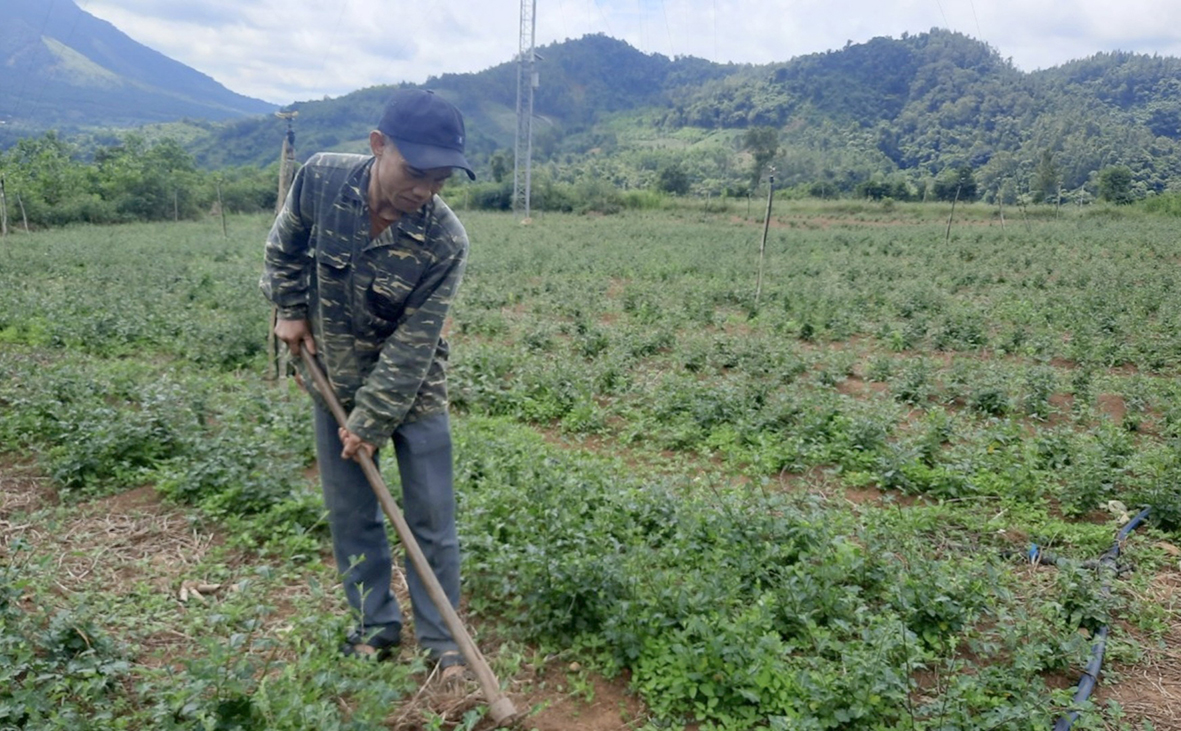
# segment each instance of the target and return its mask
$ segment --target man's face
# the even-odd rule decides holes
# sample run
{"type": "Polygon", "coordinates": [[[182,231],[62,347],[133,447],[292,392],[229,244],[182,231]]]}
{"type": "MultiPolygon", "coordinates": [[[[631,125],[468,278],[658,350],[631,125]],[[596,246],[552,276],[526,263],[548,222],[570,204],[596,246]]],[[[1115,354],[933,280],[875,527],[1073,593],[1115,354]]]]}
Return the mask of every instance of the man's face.
{"type": "Polygon", "coordinates": [[[375,188],[372,202],[380,212],[412,213],[430,201],[433,195],[439,192],[453,171],[450,167],[421,170],[410,165],[404,160],[394,144],[386,140],[380,133],[374,132],[371,136],[371,147],[376,158],[371,174],[375,188]]]}

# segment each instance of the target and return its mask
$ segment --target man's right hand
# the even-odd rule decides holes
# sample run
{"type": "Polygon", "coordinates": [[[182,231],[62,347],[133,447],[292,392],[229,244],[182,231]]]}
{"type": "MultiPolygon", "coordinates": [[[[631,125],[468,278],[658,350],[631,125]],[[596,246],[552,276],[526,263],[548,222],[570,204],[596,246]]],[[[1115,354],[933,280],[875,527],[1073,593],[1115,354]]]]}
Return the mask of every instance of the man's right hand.
{"type": "Polygon", "coordinates": [[[286,320],[278,319],[274,331],[276,337],[286,343],[292,356],[298,359],[301,355],[301,348],[305,346],[310,354],[315,355],[316,349],[309,321],[305,319],[299,320],[286,320]]]}

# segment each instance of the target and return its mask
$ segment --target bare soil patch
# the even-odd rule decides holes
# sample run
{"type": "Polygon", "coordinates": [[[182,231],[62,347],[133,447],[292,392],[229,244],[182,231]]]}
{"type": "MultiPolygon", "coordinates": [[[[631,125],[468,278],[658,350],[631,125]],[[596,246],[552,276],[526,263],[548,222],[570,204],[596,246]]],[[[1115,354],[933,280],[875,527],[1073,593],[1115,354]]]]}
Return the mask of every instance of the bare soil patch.
{"type": "Polygon", "coordinates": [[[643,705],[628,689],[626,676],[612,680],[589,678],[589,690],[576,691],[570,687],[566,667],[553,667],[546,672],[544,687],[539,688],[519,702],[513,698],[518,707],[526,703],[539,710],[522,724],[523,728],[535,731],[616,731],[635,728],[646,715],[643,705]]]}
{"type": "Polygon", "coordinates": [[[11,533],[12,524],[7,522],[15,514],[22,513],[27,514],[43,507],[57,504],[57,495],[49,480],[41,474],[28,461],[0,461],[0,547],[4,546],[11,533]]]}
{"type": "MultiPolygon", "coordinates": [[[[564,662],[550,662],[535,676],[525,673],[511,681],[507,695],[521,717],[517,727],[523,731],[622,731],[638,728],[647,718],[647,713],[641,701],[629,690],[626,676],[611,680],[570,671],[564,662]]],[[[442,718],[443,728],[448,728],[483,701],[476,682],[470,680],[460,689],[441,688],[428,677],[419,693],[390,719],[389,726],[396,731],[426,731],[440,726],[424,723],[424,718],[431,718],[430,724],[436,724],[442,718]]],[[[491,731],[499,727],[489,718],[484,718],[476,727],[477,731],[491,731]]]]}
{"type": "Polygon", "coordinates": [[[1075,399],[1074,394],[1062,393],[1055,393],[1049,397],[1049,402],[1054,410],[1049,417],[1049,423],[1053,425],[1067,421],[1073,410],[1075,399]]]}
{"type": "MultiPolygon", "coordinates": [[[[1115,700],[1123,707],[1129,718],[1139,721],[1150,721],[1157,731],[1181,731],[1181,568],[1173,557],[1173,565],[1156,575],[1145,599],[1167,609],[1169,630],[1159,641],[1143,636],[1137,637],[1145,655],[1135,665],[1105,662],[1094,697],[1098,703],[1115,700]]],[[[1143,634],[1130,629],[1134,636],[1143,634]]],[[[1113,633],[1127,628],[1113,629],[1113,633]]]]}
{"type": "Polygon", "coordinates": [[[848,376],[836,384],[836,389],[839,393],[856,398],[869,394],[882,394],[889,392],[889,384],[882,382],[866,381],[860,377],[852,376],[848,376]]]}
{"type": "Polygon", "coordinates": [[[54,584],[67,595],[94,587],[121,594],[130,592],[138,582],[147,581],[161,592],[169,592],[187,578],[193,578],[191,571],[218,540],[213,534],[193,524],[180,509],[164,505],[152,486],[144,486],[127,492],[78,504],[61,522],[53,521],[25,524],[18,533],[40,554],[57,556],[54,584]]]}
{"type": "Polygon", "coordinates": [[[1118,394],[1107,393],[1101,394],[1097,397],[1097,403],[1098,409],[1116,424],[1122,424],[1127,413],[1127,406],[1123,397],[1118,394]]]}

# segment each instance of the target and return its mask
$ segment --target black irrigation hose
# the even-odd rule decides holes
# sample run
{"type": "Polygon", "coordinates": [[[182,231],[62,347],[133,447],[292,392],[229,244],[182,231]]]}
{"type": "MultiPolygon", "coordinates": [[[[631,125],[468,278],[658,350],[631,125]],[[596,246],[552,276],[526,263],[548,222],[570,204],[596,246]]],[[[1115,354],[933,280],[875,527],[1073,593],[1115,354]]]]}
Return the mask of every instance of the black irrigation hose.
{"type": "MultiPolygon", "coordinates": [[[[1096,685],[1105,652],[1109,629],[1105,624],[1098,630],[1092,650],[1092,656],[1078,683],[1077,690],[1073,698],[1073,705],[1078,706],[1089,698],[1096,685]]],[[[1100,565],[1107,565],[1113,568],[1120,551],[1121,544],[1134,529],[1140,525],[1150,512],[1150,508],[1145,508],[1118,531],[1114,545],[1099,558],[1100,565]]],[[[1069,731],[1080,715],[1079,711],[1072,711],[1056,721],[1053,731],[1069,731]]],[[[1110,578],[1106,578],[1101,590],[1104,597],[1110,593],[1110,578]]]]}

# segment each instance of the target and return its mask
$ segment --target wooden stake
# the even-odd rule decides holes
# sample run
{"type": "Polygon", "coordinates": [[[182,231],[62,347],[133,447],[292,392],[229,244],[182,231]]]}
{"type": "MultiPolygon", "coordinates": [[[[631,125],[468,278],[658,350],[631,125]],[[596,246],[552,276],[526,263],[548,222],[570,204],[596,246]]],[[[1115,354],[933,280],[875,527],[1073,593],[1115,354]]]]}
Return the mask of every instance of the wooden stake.
{"type": "Polygon", "coordinates": [[[274,214],[279,215],[283,207],[295,173],[294,135],[290,127],[284,137],[282,145],[278,186],[278,194],[274,214]]]}
{"type": "MultiPolygon", "coordinates": [[[[287,128],[282,142],[277,197],[275,208],[275,216],[279,215],[283,209],[295,174],[294,132],[292,128],[292,121],[299,113],[298,112],[279,112],[275,115],[287,121],[287,128]]],[[[271,313],[267,347],[268,365],[264,378],[273,381],[285,380],[287,376],[287,352],[281,347],[280,342],[274,333],[278,320],[278,312],[276,306],[271,313]]],[[[467,192],[465,188],[465,211],[467,192]]]]}
{"type": "Polygon", "coordinates": [[[1027,230],[1027,233],[1032,233],[1032,228],[1027,215],[1026,208],[1026,204],[1024,199],[1019,197],[1019,207],[1022,213],[1023,221],[1027,230]]]}
{"type": "Polygon", "coordinates": [[[221,188],[220,178],[217,182],[217,189],[219,209],[223,231],[223,237],[228,239],[228,232],[221,188]]]}
{"type": "Polygon", "coordinates": [[[945,244],[949,243],[951,227],[954,214],[954,210],[962,187],[962,184],[957,185],[957,189],[947,224],[945,239],[945,244]]]}
{"type": "Polygon", "coordinates": [[[23,205],[23,200],[18,192],[17,197],[18,205],[21,211],[22,219],[23,226],[26,233],[29,233],[29,228],[25,209],[23,205]]]}
{"type": "Polygon", "coordinates": [[[5,192],[5,184],[4,177],[0,175],[0,237],[6,238],[8,233],[7,222],[7,216],[5,192]]]}
{"type": "Polygon", "coordinates": [[[757,313],[760,301],[765,255],[765,251],[768,234],[772,208],[774,175],[776,169],[772,166],[769,170],[769,187],[764,227],[761,239],[755,301],[755,309],[757,313]]]}

